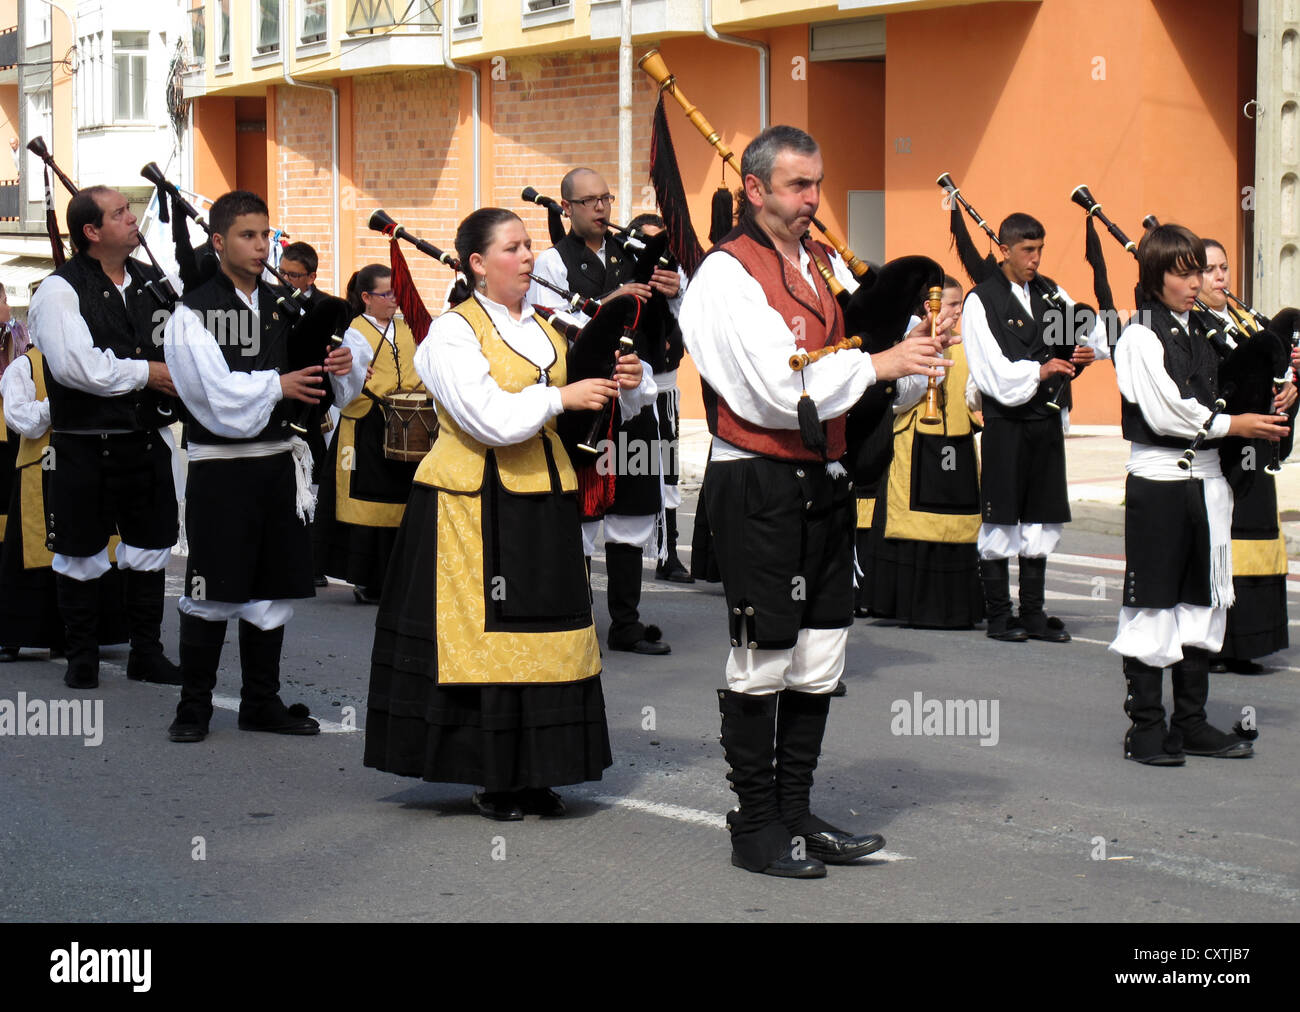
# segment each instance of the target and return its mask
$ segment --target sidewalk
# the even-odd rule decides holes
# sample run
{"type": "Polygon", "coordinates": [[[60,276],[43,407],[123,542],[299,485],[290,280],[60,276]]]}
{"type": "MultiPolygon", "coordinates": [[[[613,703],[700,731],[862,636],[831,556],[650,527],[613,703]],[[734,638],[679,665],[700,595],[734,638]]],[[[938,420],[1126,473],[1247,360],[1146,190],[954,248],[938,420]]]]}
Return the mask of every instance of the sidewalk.
{"type": "MultiPolygon", "coordinates": [[[[1066,441],[1067,468],[1073,522],[1079,529],[1118,536],[1123,534],[1123,501],[1126,463],[1130,445],[1122,437],[1118,426],[1095,426],[1073,425],[1066,441]]],[[[1293,455],[1276,479],[1288,556],[1300,557],[1300,462],[1293,455]]],[[[683,419],[679,453],[683,482],[697,486],[703,475],[710,439],[703,419],[683,419]]]]}

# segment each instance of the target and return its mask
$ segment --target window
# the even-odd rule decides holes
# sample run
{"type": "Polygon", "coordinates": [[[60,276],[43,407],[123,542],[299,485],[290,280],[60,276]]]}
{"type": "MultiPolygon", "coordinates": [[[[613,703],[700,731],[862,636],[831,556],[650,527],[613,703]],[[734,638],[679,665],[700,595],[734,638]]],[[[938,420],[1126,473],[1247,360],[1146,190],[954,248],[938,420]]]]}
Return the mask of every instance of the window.
{"type": "Polygon", "coordinates": [[[205,10],[201,5],[190,9],[189,13],[191,36],[191,44],[193,59],[196,64],[202,65],[205,59],[206,51],[206,31],[204,18],[205,10]]]}
{"type": "Polygon", "coordinates": [[[279,50],[280,16],[280,0],[256,0],[255,5],[256,40],[255,47],[257,53],[261,55],[279,50]]]}
{"type": "Polygon", "coordinates": [[[348,14],[346,28],[347,34],[371,33],[380,28],[400,27],[422,31],[431,31],[441,27],[435,8],[437,0],[348,0],[348,14]]]}
{"type": "Polygon", "coordinates": [[[523,22],[523,27],[526,28],[572,20],[573,16],[573,8],[570,0],[522,0],[523,22]]]}
{"type": "Polygon", "coordinates": [[[299,41],[304,44],[325,40],[327,34],[328,10],[328,0],[304,0],[300,5],[299,32],[299,41]]]}
{"type": "Polygon", "coordinates": [[[226,64],[230,62],[231,39],[229,4],[231,0],[218,0],[218,6],[216,12],[216,24],[217,44],[216,63],[221,64],[226,64]]]}
{"type": "Polygon", "coordinates": [[[149,38],[147,32],[114,32],[112,36],[113,42],[113,69],[114,121],[144,121],[146,117],[147,62],[149,38]]]}
{"type": "Polygon", "coordinates": [[[467,27],[478,23],[478,0],[459,0],[458,7],[457,24],[462,27],[467,27]]]}

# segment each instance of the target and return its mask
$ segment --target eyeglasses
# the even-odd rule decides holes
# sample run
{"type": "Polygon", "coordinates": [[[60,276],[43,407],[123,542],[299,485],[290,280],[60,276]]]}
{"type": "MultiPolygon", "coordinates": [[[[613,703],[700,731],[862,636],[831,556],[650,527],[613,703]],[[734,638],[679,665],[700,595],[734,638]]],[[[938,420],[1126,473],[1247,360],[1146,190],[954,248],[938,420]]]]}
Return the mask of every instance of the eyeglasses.
{"type": "Polygon", "coordinates": [[[363,293],[375,298],[396,299],[395,291],[391,290],[381,292],[375,291],[363,293]]]}
{"type": "Polygon", "coordinates": [[[291,280],[298,280],[310,276],[313,272],[295,272],[281,269],[281,274],[285,277],[291,280]]]}
{"type": "Polygon", "coordinates": [[[580,205],[586,208],[603,204],[610,207],[615,201],[615,197],[612,193],[607,193],[602,195],[571,199],[570,203],[580,205]]]}

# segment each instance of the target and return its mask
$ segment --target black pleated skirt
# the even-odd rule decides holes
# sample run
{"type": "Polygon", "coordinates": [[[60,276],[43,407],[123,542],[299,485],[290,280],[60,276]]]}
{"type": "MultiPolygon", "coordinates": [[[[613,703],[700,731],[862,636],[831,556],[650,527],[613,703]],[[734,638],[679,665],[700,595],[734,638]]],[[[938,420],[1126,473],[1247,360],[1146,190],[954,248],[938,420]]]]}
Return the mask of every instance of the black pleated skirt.
{"type": "Polygon", "coordinates": [[[1262,657],[1287,648],[1289,644],[1286,593],[1286,576],[1280,575],[1234,577],[1235,602],[1228,612],[1224,643],[1219,655],[1225,657],[1247,659],[1262,657]]]}
{"type": "MultiPolygon", "coordinates": [[[[377,618],[368,703],[364,765],[432,782],[470,784],[492,791],[559,786],[598,780],[612,762],[600,676],[565,683],[481,685],[439,684],[436,632],[436,579],[430,575],[437,558],[438,494],[436,489],[414,485],[396,541],[377,618]]],[[[484,496],[484,527],[491,525],[490,497],[484,496]]],[[[465,587],[464,594],[480,593],[479,588],[465,587]]],[[[576,535],[576,505],[571,505],[576,535]]]]}

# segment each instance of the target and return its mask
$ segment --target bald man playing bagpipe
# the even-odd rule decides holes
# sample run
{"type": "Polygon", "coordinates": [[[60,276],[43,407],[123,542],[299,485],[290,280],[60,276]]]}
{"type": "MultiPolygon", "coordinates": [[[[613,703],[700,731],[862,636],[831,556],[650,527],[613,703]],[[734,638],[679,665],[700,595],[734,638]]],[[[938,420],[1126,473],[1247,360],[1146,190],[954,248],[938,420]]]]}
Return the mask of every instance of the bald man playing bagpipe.
{"type": "Polygon", "coordinates": [[[762,132],[743,152],[741,167],[744,187],[739,224],[704,260],[686,292],[679,319],[687,348],[699,369],[713,446],[703,490],[727,602],[731,648],[726,667],[727,688],[719,691],[723,747],[740,807],[728,815],[736,867],[782,877],[823,878],[826,863],[848,863],[884,847],[882,836],[845,833],[810,813],[810,793],[831,697],[844,669],[848,630],[853,620],[853,491],[840,457],[845,454],[845,415],[872,384],[912,374],[939,376],[944,340],[930,339],[930,321],[887,350],[873,356],[847,349],[793,372],[791,358],[800,351],[810,355],[845,338],[844,313],[814,260],[849,287],[854,284],[844,265],[806,234],[819,205],[824,162],[814,139],[798,128],[777,125],[762,132]]]}

